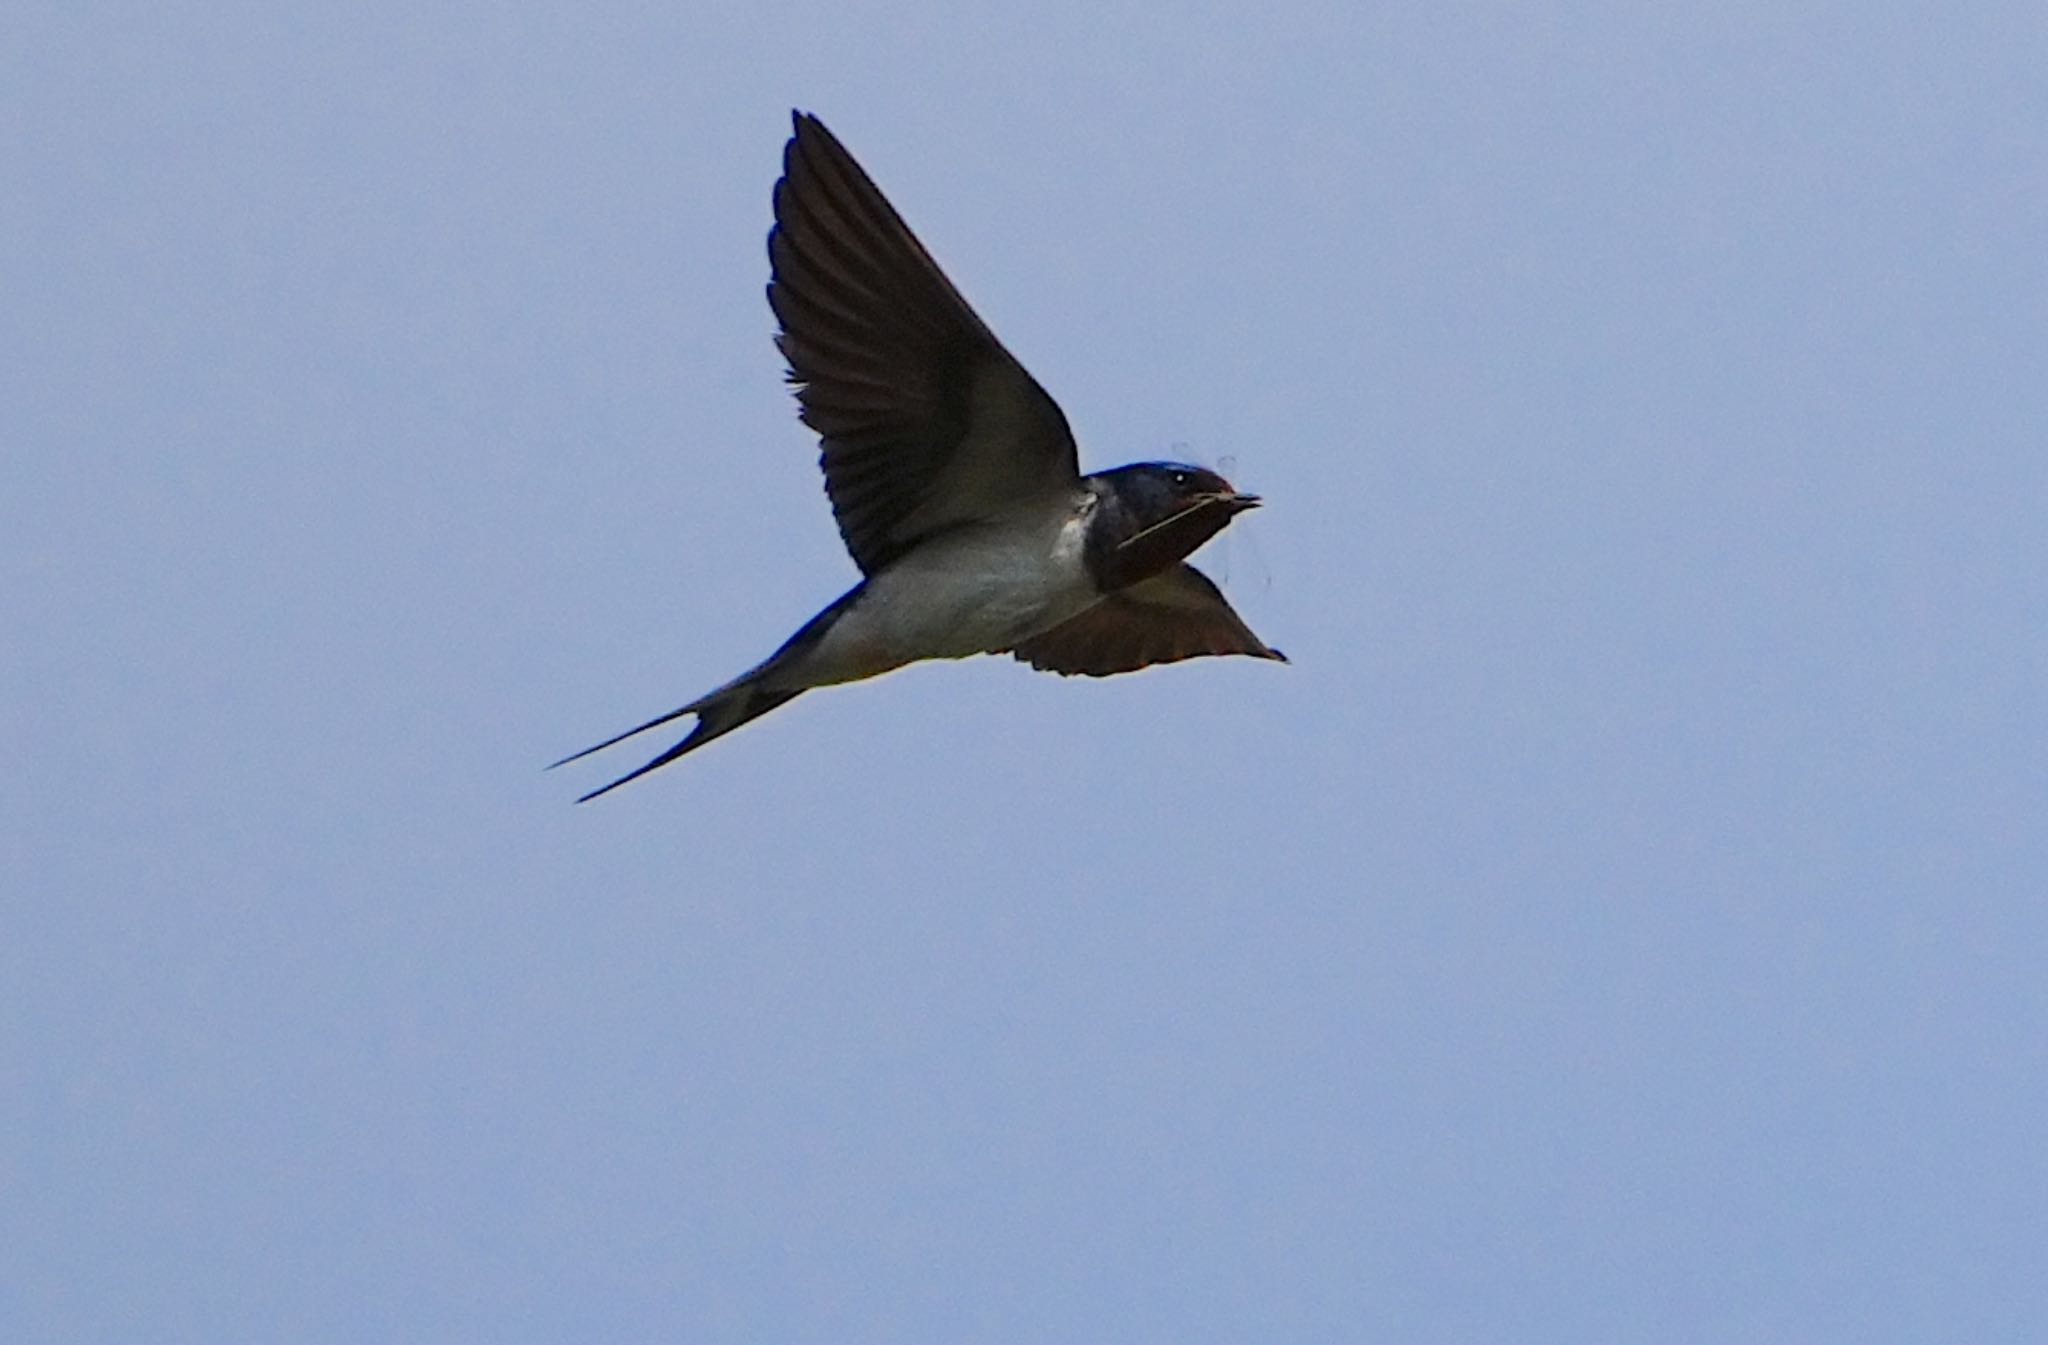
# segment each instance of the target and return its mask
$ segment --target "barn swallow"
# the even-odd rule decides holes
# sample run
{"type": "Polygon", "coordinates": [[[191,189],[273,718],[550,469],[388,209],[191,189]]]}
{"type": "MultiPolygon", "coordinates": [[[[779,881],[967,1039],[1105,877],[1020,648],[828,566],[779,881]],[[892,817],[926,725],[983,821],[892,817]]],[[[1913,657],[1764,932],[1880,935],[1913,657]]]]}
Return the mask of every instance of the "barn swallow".
{"type": "Polygon", "coordinates": [[[585,802],[674,760],[815,688],[861,680],[919,661],[1006,652],[1042,671],[1102,677],[1197,656],[1239,654],[1285,662],[1284,655],[1263,643],[1186,557],[1259,500],[1197,465],[1152,461],[1081,476],[1076,445],[1063,412],[975,313],[846,148],[815,116],[798,112],[773,198],[768,295],[803,422],[820,436],[826,492],[845,545],[864,577],[759,665],[689,703],[554,764],[570,762],[689,714],[698,720],[684,740],[627,775],[583,796],[585,802]]]}

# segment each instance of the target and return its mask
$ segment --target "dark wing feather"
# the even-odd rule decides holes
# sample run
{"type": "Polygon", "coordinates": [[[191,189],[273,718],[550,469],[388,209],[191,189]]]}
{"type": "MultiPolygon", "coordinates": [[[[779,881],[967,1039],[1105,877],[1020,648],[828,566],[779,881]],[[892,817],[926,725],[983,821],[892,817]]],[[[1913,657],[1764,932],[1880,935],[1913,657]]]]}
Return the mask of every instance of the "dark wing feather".
{"type": "Polygon", "coordinates": [[[768,240],[773,273],[768,292],[805,423],[820,435],[827,492],[848,550],[864,573],[874,573],[925,537],[959,523],[981,520],[1075,486],[1079,476],[1075,444],[1061,410],[979,319],[850,154],[816,118],[798,113],[774,196],[776,224],[768,240]]]}
{"type": "Polygon", "coordinates": [[[1160,575],[1115,592],[1081,614],[1016,646],[1014,656],[1037,669],[1066,675],[1109,676],[1153,665],[1201,656],[1239,654],[1285,662],[1285,656],[1264,644],[1233,610],[1213,583],[1190,565],[1182,564],[1160,575]]]}

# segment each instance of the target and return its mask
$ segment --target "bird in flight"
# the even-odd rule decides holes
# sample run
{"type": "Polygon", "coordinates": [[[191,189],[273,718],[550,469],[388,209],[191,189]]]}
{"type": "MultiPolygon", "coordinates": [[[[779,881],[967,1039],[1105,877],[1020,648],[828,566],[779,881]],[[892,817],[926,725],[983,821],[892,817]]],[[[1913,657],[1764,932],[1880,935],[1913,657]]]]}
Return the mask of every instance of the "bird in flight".
{"type": "Polygon", "coordinates": [[[690,714],[698,720],[684,740],[622,777],[581,797],[585,802],[675,760],[814,688],[865,679],[920,660],[1009,652],[1038,670],[1101,677],[1198,656],[1235,654],[1286,661],[1258,638],[1187,556],[1259,500],[1197,465],[1150,461],[1081,476],[1076,445],[1061,409],[978,317],[845,147],[815,116],[798,112],[775,190],[768,295],[803,422],[820,436],[826,491],[844,543],[864,577],[754,668],[681,707],[553,764],[563,765],[690,714]]]}

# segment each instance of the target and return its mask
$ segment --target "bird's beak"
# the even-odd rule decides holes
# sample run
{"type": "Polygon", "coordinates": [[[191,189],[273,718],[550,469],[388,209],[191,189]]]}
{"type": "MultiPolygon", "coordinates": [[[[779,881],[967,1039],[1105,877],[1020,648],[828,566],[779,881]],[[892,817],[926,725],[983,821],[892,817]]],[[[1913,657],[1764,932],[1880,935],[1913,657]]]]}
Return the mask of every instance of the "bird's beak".
{"type": "Polygon", "coordinates": [[[1232,515],[1259,507],[1262,501],[1258,495],[1240,493],[1221,497],[1221,501],[1232,515]]]}

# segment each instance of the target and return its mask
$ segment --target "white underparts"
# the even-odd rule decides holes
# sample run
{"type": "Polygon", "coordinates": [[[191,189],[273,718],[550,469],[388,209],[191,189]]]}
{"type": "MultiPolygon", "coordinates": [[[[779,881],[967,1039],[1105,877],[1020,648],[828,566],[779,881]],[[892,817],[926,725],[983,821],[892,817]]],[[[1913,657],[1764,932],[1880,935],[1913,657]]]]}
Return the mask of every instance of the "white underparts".
{"type": "Polygon", "coordinates": [[[768,685],[787,688],[823,686],[870,677],[921,659],[965,657],[1009,648],[1078,614],[1100,598],[1082,558],[1088,512],[1064,511],[1058,524],[1033,519],[964,527],[921,544],[884,571],[869,578],[859,598],[838,617],[813,648],[770,673],[768,685]]]}

